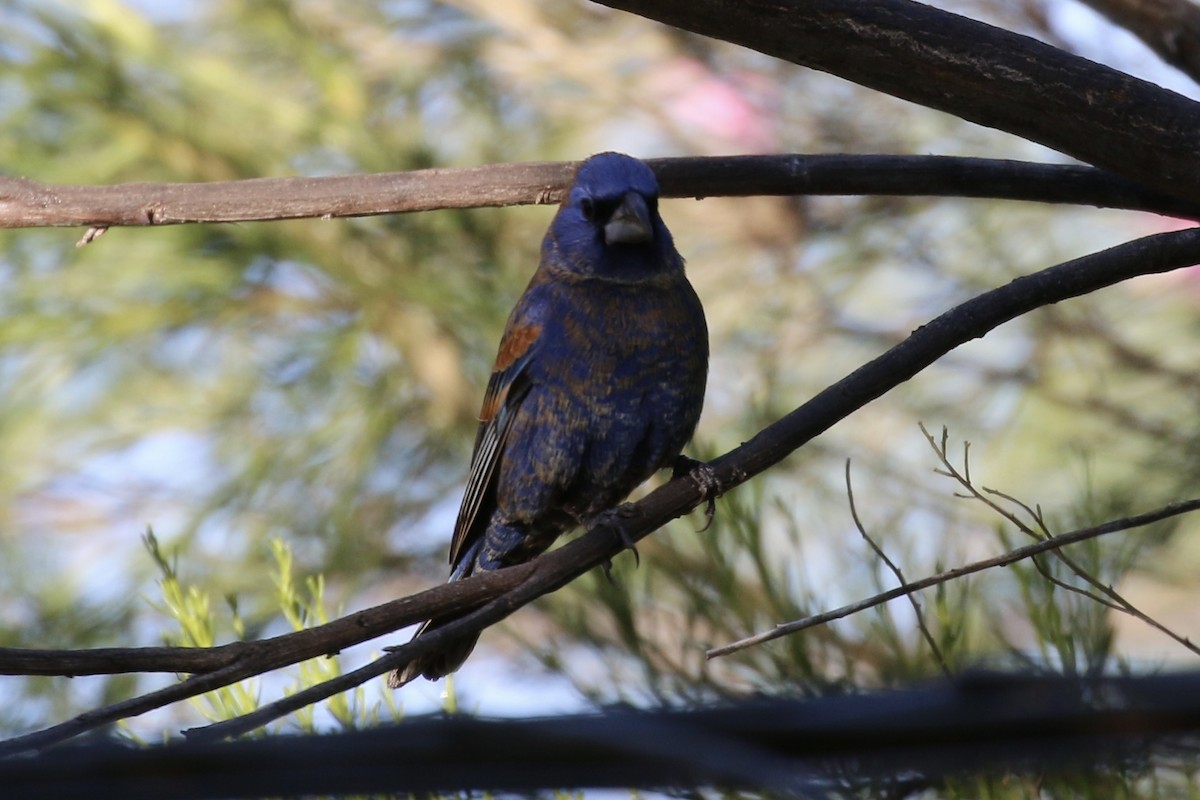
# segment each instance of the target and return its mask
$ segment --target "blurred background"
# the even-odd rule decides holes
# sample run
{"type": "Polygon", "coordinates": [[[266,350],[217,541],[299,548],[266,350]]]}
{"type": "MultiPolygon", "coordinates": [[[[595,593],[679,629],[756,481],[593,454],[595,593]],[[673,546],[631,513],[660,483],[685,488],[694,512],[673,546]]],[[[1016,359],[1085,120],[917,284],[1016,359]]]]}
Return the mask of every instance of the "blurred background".
{"type": "MultiPolygon", "coordinates": [[[[504,320],[531,273],[552,208],[528,206],[346,220],[118,229],[79,249],[80,230],[0,230],[0,646],[55,648],[219,642],[275,634],[440,584],[474,434],[475,417],[504,320]]],[[[694,702],[757,692],[802,695],[908,683],[943,671],[905,601],[708,663],[705,648],[866,596],[896,582],[851,523],[843,468],[851,459],[856,506],[865,527],[910,579],[1023,543],[1022,534],[946,477],[918,425],[947,430],[956,464],[969,440],[972,479],[1039,508],[1055,533],[1151,508],[1195,493],[1200,274],[1186,271],[1137,280],[1027,316],[956,352],[719,502],[715,525],[701,533],[702,515],[680,520],[616,562],[615,586],[591,574],[490,630],[452,687],[420,682],[389,698],[379,683],[279,727],[321,729],[450,705],[485,714],[544,714],[619,699],[639,704],[694,702]]],[[[9,2],[0,7],[0,171],[48,182],[102,184],[376,172],[532,160],[575,160],[611,148],[642,157],[780,152],[942,154],[1062,161],[1046,149],[833,78],[584,2],[485,1],[9,2]]],[[[691,456],[723,453],[950,306],[1020,275],[1182,222],[1136,213],[966,200],[800,197],[663,201],[662,207],[710,320],[713,360],[705,410],[691,456]]],[[[1026,563],[919,596],[945,669],[1011,665],[1069,674],[1196,665],[1196,656],[1156,630],[1070,590],[1081,582],[1049,559],[1056,587],[1026,563]]],[[[1075,561],[1178,634],[1196,636],[1197,522],[1185,519],[1075,547],[1075,561]]],[[[983,0],[942,4],[1194,95],[1194,86],[1073,0],[983,0]]],[[[0,731],[14,734],[176,679],[173,675],[2,680],[0,731]]],[[[129,722],[127,734],[154,740],[360,663],[402,635],[129,722]]]]}

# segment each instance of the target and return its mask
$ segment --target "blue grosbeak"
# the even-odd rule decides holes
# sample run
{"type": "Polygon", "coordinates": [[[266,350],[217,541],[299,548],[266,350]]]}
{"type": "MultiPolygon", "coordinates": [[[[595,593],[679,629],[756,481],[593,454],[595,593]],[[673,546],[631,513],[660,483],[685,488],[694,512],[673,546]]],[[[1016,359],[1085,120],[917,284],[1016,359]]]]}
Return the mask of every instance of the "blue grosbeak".
{"type": "MultiPolygon", "coordinates": [[[[601,153],[583,162],[543,241],[539,267],[508,320],[484,399],[469,477],[450,548],[451,580],[530,560],[547,549],[559,535],[610,510],[654,472],[672,463],[693,434],[702,409],[708,362],[707,328],[701,304],[684,273],[684,262],[658,212],[658,184],[652,171],[641,161],[618,153],[601,153]]],[[[476,644],[477,635],[451,641],[443,649],[421,656],[389,677],[395,688],[421,675],[434,680],[458,669],[476,644]]],[[[416,636],[449,619],[426,622],[416,636]]]]}

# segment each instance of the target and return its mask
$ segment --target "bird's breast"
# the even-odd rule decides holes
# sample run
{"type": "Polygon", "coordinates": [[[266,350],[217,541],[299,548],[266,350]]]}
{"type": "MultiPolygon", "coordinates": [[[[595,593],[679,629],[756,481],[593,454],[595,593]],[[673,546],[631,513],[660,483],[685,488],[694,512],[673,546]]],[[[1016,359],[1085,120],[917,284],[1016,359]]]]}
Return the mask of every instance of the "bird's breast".
{"type": "Polygon", "coordinates": [[[695,373],[707,365],[707,338],[702,311],[689,285],[681,277],[679,285],[667,287],[613,286],[605,284],[575,290],[575,301],[567,304],[554,340],[561,345],[557,369],[564,388],[576,396],[599,402],[608,398],[620,405],[635,403],[641,398],[673,393],[676,384],[693,384],[695,373]]]}
{"type": "Polygon", "coordinates": [[[593,285],[576,293],[559,307],[565,312],[548,324],[553,332],[538,360],[543,379],[564,395],[586,434],[587,441],[578,494],[584,512],[620,499],[677,454],[694,431],[703,400],[708,348],[703,313],[689,284],[680,276],[680,282],[661,287],[593,285]]]}

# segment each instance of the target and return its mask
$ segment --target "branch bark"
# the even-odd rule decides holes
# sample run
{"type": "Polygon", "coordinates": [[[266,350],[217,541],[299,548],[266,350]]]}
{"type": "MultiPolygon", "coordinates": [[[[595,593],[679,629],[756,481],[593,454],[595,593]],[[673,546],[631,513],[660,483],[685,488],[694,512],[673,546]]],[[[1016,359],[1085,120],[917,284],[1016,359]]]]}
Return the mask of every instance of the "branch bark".
{"type": "MultiPolygon", "coordinates": [[[[826,389],[737,448],[709,463],[721,495],[779,462],[812,439],[889,390],[911,378],[951,350],[1041,306],[1089,293],[1138,275],[1169,271],[1200,262],[1200,228],[1147,237],[1040,271],[973,298],[918,328],[904,341],[826,389]]],[[[581,539],[542,558],[563,558],[562,565],[549,565],[538,581],[532,580],[454,625],[438,630],[448,638],[461,631],[481,629],[542,594],[555,589],[617,554],[625,542],[636,542],[707,499],[698,483],[686,477],[670,481],[634,505],[630,517],[621,520],[622,530],[616,534],[607,527],[594,529],[581,539]],[[572,550],[592,548],[583,562],[572,550]],[[609,542],[588,543],[603,535],[609,542]]],[[[192,733],[197,739],[242,734],[408,662],[416,654],[399,650],[350,675],[313,687],[240,718],[224,721],[192,733]]]]}
{"type": "MultiPolygon", "coordinates": [[[[0,176],[0,228],[84,226],[93,228],[360,216],[445,209],[557,203],[574,170],[574,162],[488,165],[479,167],[313,178],[267,178],[211,183],[138,183],[109,186],[50,185],[27,179],[0,176]]],[[[991,198],[1088,205],[1146,211],[1200,220],[1200,202],[1186,202],[1114,174],[1081,165],[1034,164],[1007,160],[925,156],[854,155],[794,155],[649,159],[667,197],[831,195],[881,195],[991,198]]]]}
{"type": "Polygon", "coordinates": [[[1140,39],[1166,62],[1200,83],[1200,7],[1190,0],[1082,0],[1091,7],[1114,23],[1126,29],[1140,39]]]}
{"type": "MultiPolygon", "coordinates": [[[[774,465],[816,436],[892,388],[908,380],[954,348],[1036,308],[1095,291],[1138,275],[1164,272],[1200,263],[1200,228],[1146,237],[1025,276],[964,302],[914,331],[907,339],[834,384],[739,447],[709,463],[722,494],[774,465]]],[[[265,724],[297,708],[335,694],[399,666],[447,638],[494,623],[539,596],[556,589],[623,550],[623,541],[636,542],[676,517],[682,516],[707,499],[699,484],[687,476],[666,483],[632,506],[631,517],[620,519],[620,532],[606,524],[528,564],[474,577],[439,590],[455,598],[454,608],[461,608],[469,599],[484,606],[346,676],[318,685],[248,715],[194,734],[196,738],[233,735],[265,724]]],[[[0,743],[0,756],[42,748],[95,728],[250,676],[246,666],[234,664],[165,689],[85,714],[56,726],[0,743]]],[[[271,656],[271,669],[310,657],[316,644],[297,646],[317,636],[308,631],[291,635],[291,650],[271,656]]],[[[341,647],[369,638],[353,617],[329,625],[344,624],[349,631],[341,647]]],[[[433,611],[423,605],[421,613],[431,617],[448,612],[448,606],[433,611]]],[[[341,649],[327,640],[318,654],[341,649]]],[[[413,597],[429,597],[436,589],[413,597]]]]}
{"type": "Polygon", "coordinates": [[[0,675],[71,676],[141,672],[203,673],[235,666],[254,674],[312,658],[330,654],[438,615],[471,608],[515,587],[527,576],[517,569],[483,573],[484,580],[443,584],[421,592],[348,615],[323,625],[262,640],[231,643],[210,648],[184,647],[106,648],[84,650],[40,650],[0,647],[0,675]]]}
{"type": "Polygon", "coordinates": [[[1200,104],[1168,90],[1012,32],[908,0],[595,0],[600,3],[703,35],[734,43],[993,128],[1010,132],[1181,198],[1200,202],[1200,104]]]}
{"type": "Polygon", "coordinates": [[[1189,747],[1200,725],[1200,674],[1171,672],[1150,675],[1073,677],[1025,674],[1011,675],[975,670],[954,681],[802,699],[763,697],[686,709],[631,710],[627,707],[571,716],[492,720],[463,715],[433,715],[363,730],[298,736],[280,735],[213,744],[171,743],[133,747],[108,741],[56,748],[38,757],[0,761],[0,785],[18,787],[24,800],[85,797],[92,800],[138,800],[336,796],[541,796],[554,790],[596,788],[661,790],[665,786],[687,788],[692,795],[744,789],[757,795],[804,798],[851,796],[934,796],[945,776],[967,776],[985,771],[1040,786],[1048,775],[1073,775],[1073,785],[1104,786],[1104,778],[1081,785],[1078,775],[1145,765],[1147,770],[1193,755],[1189,747]]]}

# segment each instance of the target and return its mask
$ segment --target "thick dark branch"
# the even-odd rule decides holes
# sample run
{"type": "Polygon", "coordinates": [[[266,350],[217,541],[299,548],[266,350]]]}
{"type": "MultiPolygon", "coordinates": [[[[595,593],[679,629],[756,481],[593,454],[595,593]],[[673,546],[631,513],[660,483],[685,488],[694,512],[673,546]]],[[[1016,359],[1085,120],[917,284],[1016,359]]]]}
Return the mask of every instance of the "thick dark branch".
{"type": "MultiPolygon", "coordinates": [[[[469,168],[315,178],[271,178],[192,184],[127,184],[111,186],[49,185],[26,179],[0,177],[0,227],[75,226],[108,227],[357,216],[391,213],[558,202],[575,164],[565,163],[502,164],[469,168]]],[[[1086,166],[1038,164],[1001,160],[929,156],[807,155],[651,159],[667,197],[777,195],[879,195],[995,198],[1142,210],[1200,220],[1200,206],[1149,190],[1130,180],[1086,166]]]]}
{"type": "MultiPolygon", "coordinates": [[[[723,493],[774,465],[816,436],[895,386],[909,379],[958,346],[1036,308],[1095,291],[1138,275],[1164,272],[1200,263],[1200,228],[1147,237],[1028,275],[967,301],[914,331],[906,340],[828,388],[739,447],[710,463],[723,493]]],[[[465,630],[479,630],[621,552],[623,539],[637,542],[672,519],[686,514],[706,499],[700,486],[687,476],[666,483],[633,506],[633,515],[622,520],[622,535],[608,527],[597,527],[578,539],[528,564],[474,577],[456,584],[451,594],[455,609],[496,598],[470,614],[409,644],[344,678],[313,687],[293,699],[270,705],[247,720],[231,720],[209,734],[229,735],[286,714],[298,702],[314,702],[408,662],[412,657],[465,630]],[[498,586],[511,590],[499,595],[498,586]]],[[[40,748],[103,725],[255,674],[235,665],[193,678],[175,687],[88,713],[59,726],[0,743],[0,755],[40,748]]],[[[313,643],[301,648],[296,638],[291,651],[258,664],[258,672],[313,656],[313,643]]],[[[356,623],[353,616],[330,625],[348,624],[345,646],[367,639],[369,623],[356,623]]],[[[451,608],[424,609],[423,616],[438,616],[451,608]]],[[[315,655],[341,648],[330,643],[315,655]]],[[[433,590],[414,597],[430,597],[433,590]]]]}
{"type": "Polygon", "coordinates": [[[1004,130],[1185,199],[1200,202],[1200,105],[1185,97],[1021,35],[908,0],[596,0],[601,3],[706,36],[732,42],[996,129],[1004,130]]]}
{"type": "Polygon", "coordinates": [[[1181,70],[1195,81],[1200,82],[1200,7],[1190,0],[1082,0],[1088,5],[1138,37],[1167,63],[1181,70]]]}
{"type": "Polygon", "coordinates": [[[333,734],[255,738],[232,743],[176,743],[135,748],[105,741],[58,748],[36,757],[0,761],[0,786],[20,787],[23,800],[73,798],[135,800],[375,795],[538,795],[566,788],[744,788],[760,795],[786,797],[927,796],[940,777],[981,771],[1038,776],[1144,766],[1187,753],[1188,734],[1200,730],[1200,673],[1087,678],[974,673],[953,682],[927,683],[918,687],[805,699],[764,698],[697,709],[609,710],[604,712],[540,719],[490,720],[455,714],[407,719],[401,724],[333,734]]]}
{"type": "MultiPolygon", "coordinates": [[[[854,411],[913,376],[959,345],[983,336],[1000,325],[1038,308],[1102,289],[1136,276],[1166,272],[1200,263],[1200,228],[1146,237],[1021,277],[965,302],[915,330],[907,339],[821,392],[799,408],[772,424],[740,447],[711,462],[724,487],[764,471],[854,411]]],[[[663,489],[682,483],[676,480],[663,489]]]]}

